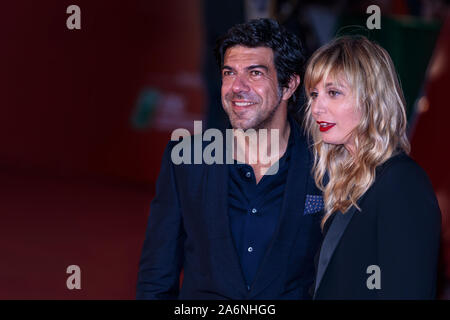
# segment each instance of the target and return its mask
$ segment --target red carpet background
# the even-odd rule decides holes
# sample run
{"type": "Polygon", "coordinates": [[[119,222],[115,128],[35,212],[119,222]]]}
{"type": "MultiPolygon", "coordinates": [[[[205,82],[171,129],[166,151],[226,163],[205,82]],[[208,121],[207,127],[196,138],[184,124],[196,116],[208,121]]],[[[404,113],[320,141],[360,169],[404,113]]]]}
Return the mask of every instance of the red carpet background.
{"type": "Polygon", "coordinates": [[[203,119],[204,96],[201,78],[202,22],[200,1],[94,1],[28,0],[3,4],[0,13],[0,265],[0,299],[134,299],[139,259],[156,178],[158,174],[163,150],[173,129],[192,125],[192,119],[203,119]],[[81,30],[68,30],[66,26],[66,8],[74,3],[81,8],[81,30]],[[81,269],[81,290],[68,290],[66,286],[66,267],[77,264],[81,269]]]}
{"type": "Polygon", "coordinates": [[[64,179],[38,175],[25,175],[2,172],[0,175],[2,200],[0,204],[2,215],[2,231],[0,235],[0,251],[2,255],[0,273],[0,299],[130,299],[134,297],[139,258],[149,210],[149,205],[153,191],[150,187],[143,185],[98,181],[91,179],[64,179]],[[81,290],[68,290],[66,286],[66,267],[76,264],[81,268],[81,290]]]}

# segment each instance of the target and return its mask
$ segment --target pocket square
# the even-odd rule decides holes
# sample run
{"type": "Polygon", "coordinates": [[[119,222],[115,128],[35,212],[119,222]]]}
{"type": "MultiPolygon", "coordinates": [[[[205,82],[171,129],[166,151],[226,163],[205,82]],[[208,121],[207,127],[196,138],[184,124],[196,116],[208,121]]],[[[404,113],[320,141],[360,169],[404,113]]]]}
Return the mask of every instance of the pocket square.
{"type": "Polygon", "coordinates": [[[306,198],[304,211],[303,215],[313,214],[320,211],[324,209],[324,207],[323,196],[317,195],[307,195],[306,198]]]}

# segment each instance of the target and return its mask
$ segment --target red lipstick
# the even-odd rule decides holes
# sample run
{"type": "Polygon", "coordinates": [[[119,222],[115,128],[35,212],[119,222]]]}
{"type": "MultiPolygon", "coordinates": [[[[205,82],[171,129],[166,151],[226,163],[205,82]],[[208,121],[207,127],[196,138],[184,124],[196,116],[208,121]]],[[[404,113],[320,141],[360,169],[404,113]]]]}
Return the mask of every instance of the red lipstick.
{"type": "Polygon", "coordinates": [[[332,123],[321,121],[317,121],[317,122],[319,125],[319,129],[321,132],[325,132],[329,130],[336,125],[334,124],[336,123],[332,123]]]}

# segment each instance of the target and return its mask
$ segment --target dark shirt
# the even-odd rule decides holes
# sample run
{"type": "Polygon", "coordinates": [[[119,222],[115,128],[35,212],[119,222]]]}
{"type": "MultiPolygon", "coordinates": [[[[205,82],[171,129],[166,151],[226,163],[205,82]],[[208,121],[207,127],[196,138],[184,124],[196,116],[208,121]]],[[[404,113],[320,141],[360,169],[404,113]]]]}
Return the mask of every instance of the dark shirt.
{"type": "Polygon", "coordinates": [[[289,160],[294,141],[292,132],[291,132],[286,150],[283,156],[278,161],[278,172],[273,175],[264,175],[257,185],[255,175],[251,166],[247,164],[240,163],[236,163],[229,166],[228,211],[231,230],[235,246],[238,254],[245,279],[249,290],[277,227],[280,214],[289,165],[289,160]]]}

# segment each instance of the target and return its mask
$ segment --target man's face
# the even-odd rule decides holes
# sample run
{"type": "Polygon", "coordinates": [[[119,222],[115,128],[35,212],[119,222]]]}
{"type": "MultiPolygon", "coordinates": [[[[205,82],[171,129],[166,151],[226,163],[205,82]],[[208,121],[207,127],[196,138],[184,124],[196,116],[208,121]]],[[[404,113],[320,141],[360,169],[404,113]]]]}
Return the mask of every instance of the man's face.
{"type": "Polygon", "coordinates": [[[233,128],[246,130],[250,128],[258,129],[263,128],[271,128],[274,120],[279,113],[282,112],[282,108],[278,108],[282,99],[282,91],[279,89],[272,48],[263,47],[251,48],[242,46],[235,46],[226,50],[222,72],[222,85],[221,92],[223,108],[227,113],[233,128]]]}

